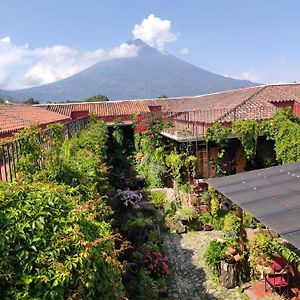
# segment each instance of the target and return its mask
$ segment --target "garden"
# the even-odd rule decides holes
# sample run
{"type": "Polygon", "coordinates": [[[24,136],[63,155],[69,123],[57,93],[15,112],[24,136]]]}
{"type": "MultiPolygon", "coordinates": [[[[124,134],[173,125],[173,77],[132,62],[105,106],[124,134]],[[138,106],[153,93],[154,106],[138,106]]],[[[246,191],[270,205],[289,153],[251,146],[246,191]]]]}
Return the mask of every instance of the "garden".
{"type": "MultiPolygon", "coordinates": [[[[230,289],[260,276],[260,267],[266,267],[272,260],[274,250],[282,255],[295,268],[299,267],[299,254],[282,243],[280,239],[268,236],[263,224],[206,185],[194,185],[197,174],[197,160],[193,144],[189,142],[180,144],[163,138],[160,133],[163,128],[172,125],[157,113],[134,116],[134,140],[117,119],[113,127],[108,129],[104,122],[96,121],[92,118],[86,128],[71,138],[66,138],[63,126],[58,124],[50,125],[44,133],[37,127],[26,128],[17,135],[21,143],[22,154],[17,164],[17,178],[13,183],[0,182],[0,277],[0,294],[3,299],[126,299],[134,300],[151,299],[172,299],[170,288],[172,280],[172,267],[164,243],[166,236],[197,232],[219,232],[221,237],[208,243],[204,256],[206,263],[212,270],[215,281],[230,289]],[[249,239],[246,235],[248,228],[260,232],[249,239]],[[224,274],[224,263],[228,272],[224,274]]],[[[229,134],[235,134],[239,137],[248,161],[255,160],[258,136],[263,132],[274,143],[276,162],[290,162],[299,160],[300,150],[300,122],[288,111],[282,111],[265,123],[253,121],[236,121],[231,128],[224,128],[215,123],[207,133],[206,140],[218,146],[218,161],[213,161],[217,176],[223,176],[221,162],[227,150],[229,134]]]]}

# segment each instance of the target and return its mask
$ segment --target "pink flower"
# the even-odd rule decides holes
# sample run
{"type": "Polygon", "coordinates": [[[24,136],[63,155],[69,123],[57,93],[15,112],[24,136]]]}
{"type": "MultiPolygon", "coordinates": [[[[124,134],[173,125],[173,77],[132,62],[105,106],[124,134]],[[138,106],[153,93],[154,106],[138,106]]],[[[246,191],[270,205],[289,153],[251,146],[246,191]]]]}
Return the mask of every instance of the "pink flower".
{"type": "Polygon", "coordinates": [[[142,124],[141,124],[136,127],[136,131],[137,133],[141,133],[146,131],[148,129],[146,125],[142,124]]]}

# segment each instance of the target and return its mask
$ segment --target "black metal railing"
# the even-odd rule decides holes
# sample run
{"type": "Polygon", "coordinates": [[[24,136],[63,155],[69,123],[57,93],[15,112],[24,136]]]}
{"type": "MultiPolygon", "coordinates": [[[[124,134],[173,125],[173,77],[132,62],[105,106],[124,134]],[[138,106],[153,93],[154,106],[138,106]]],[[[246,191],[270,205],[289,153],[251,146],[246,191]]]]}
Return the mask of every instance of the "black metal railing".
{"type": "MultiPolygon", "coordinates": [[[[16,177],[17,169],[17,165],[22,154],[22,144],[21,140],[17,139],[0,145],[0,181],[13,181],[16,177]]],[[[73,136],[84,129],[88,122],[90,118],[86,117],[81,119],[73,120],[64,124],[64,129],[65,137],[69,138],[73,136]]],[[[38,139],[45,149],[49,147],[48,140],[48,134],[49,130],[45,129],[42,133],[38,135],[38,139]]]]}
{"type": "Polygon", "coordinates": [[[262,107],[244,108],[242,109],[239,107],[228,110],[228,109],[201,110],[187,111],[169,111],[164,113],[164,118],[169,121],[170,121],[173,126],[164,130],[164,133],[171,135],[175,137],[201,137],[205,136],[206,130],[213,124],[217,122],[222,124],[225,126],[229,126],[233,121],[240,120],[247,120],[251,119],[259,121],[268,119],[272,117],[275,113],[278,108],[274,106],[274,107],[266,106],[268,107],[262,107]]]}

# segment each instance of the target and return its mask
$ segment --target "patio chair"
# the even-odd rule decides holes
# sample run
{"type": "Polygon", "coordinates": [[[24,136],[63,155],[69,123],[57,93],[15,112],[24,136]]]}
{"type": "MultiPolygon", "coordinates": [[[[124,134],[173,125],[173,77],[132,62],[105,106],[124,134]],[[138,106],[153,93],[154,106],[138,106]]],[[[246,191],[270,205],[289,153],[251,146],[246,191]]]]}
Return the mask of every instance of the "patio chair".
{"type": "Polygon", "coordinates": [[[287,261],[283,258],[279,256],[274,256],[272,261],[269,266],[271,270],[272,271],[265,275],[265,289],[266,293],[268,290],[268,286],[271,287],[272,291],[273,292],[279,291],[280,296],[286,288],[286,294],[289,299],[289,265],[287,261]]]}

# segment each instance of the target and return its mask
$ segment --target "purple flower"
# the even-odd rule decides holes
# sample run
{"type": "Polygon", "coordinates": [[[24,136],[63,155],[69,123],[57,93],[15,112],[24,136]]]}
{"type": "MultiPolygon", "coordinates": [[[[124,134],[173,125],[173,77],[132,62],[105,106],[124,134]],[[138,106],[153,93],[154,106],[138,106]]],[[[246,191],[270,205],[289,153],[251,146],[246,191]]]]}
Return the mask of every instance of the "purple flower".
{"type": "Polygon", "coordinates": [[[132,191],[128,189],[124,190],[122,190],[118,189],[115,194],[114,198],[117,200],[121,201],[125,207],[127,207],[131,206],[135,208],[139,207],[138,206],[138,201],[139,203],[142,199],[142,195],[140,192],[136,191],[132,191]]]}

